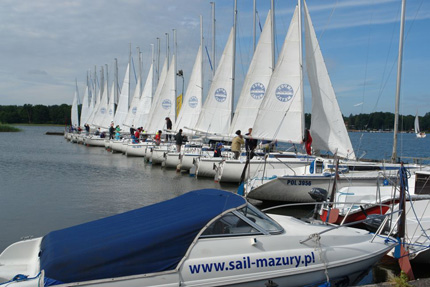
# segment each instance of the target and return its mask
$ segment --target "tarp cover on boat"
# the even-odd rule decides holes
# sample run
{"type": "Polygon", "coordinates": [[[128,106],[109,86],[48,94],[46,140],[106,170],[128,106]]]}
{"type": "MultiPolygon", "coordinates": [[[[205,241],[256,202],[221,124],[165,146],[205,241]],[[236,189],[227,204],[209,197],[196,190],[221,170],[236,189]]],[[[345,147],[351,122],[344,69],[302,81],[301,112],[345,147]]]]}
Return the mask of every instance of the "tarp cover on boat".
{"type": "Polygon", "coordinates": [[[203,227],[212,219],[224,211],[241,206],[246,203],[245,199],[233,193],[212,189],[203,189],[189,192],[176,198],[163,202],[102,219],[49,233],[42,239],[41,248],[40,268],[45,270],[45,276],[66,283],[151,273],[175,269],[194,239],[203,227]]]}

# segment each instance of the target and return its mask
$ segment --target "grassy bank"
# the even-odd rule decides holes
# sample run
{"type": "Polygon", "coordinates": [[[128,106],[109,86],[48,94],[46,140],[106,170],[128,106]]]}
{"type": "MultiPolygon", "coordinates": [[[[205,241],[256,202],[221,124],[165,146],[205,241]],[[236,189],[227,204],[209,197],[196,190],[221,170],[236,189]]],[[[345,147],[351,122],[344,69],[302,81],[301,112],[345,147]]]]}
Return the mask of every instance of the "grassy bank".
{"type": "Polygon", "coordinates": [[[21,131],[20,129],[10,125],[0,123],[0,132],[17,132],[21,131]]]}

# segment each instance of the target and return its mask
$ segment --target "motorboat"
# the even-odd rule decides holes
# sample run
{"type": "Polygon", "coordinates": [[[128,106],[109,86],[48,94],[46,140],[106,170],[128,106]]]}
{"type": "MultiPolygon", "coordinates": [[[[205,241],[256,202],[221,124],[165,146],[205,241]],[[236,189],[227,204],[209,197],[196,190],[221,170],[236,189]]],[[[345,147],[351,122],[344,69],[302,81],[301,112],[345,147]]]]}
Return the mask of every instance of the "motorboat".
{"type": "Polygon", "coordinates": [[[319,221],[307,222],[288,216],[263,213],[246,201],[244,197],[225,191],[213,189],[203,189],[188,192],[178,197],[162,202],[98,220],[51,232],[42,237],[20,241],[9,246],[0,255],[0,281],[17,286],[40,286],[44,285],[79,286],[278,286],[303,286],[330,282],[348,285],[365,272],[398,243],[390,238],[379,236],[368,231],[342,226],[331,226],[319,221]]]}
{"type": "MultiPolygon", "coordinates": [[[[396,180],[395,184],[383,186],[378,185],[370,186],[349,186],[340,188],[334,195],[333,200],[329,203],[322,206],[321,212],[321,220],[337,224],[356,222],[366,219],[370,215],[377,215],[384,214],[393,209],[393,205],[398,203],[401,195],[398,180],[396,180]],[[331,205],[330,209],[327,205],[331,205]]],[[[408,179],[408,201],[430,200],[430,185],[427,183],[430,178],[430,170],[422,170],[420,171],[413,171],[408,179]]],[[[310,194],[314,193],[311,190],[310,194]]]]}

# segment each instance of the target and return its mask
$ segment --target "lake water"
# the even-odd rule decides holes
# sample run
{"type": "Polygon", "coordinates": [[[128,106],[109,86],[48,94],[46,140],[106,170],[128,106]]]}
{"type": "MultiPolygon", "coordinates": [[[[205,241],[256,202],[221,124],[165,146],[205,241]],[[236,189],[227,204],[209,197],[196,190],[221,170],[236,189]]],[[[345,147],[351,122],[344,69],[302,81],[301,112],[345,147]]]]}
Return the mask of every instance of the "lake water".
{"type": "MultiPolygon", "coordinates": [[[[87,147],[67,142],[62,136],[49,136],[44,133],[48,131],[62,131],[63,127],[34,127],[22,126],[23,133],[0,133],[0,251],[23,237],[30,236],[38,237],[44,235],[50,231],[105,217],[172,198],[192,190],[204,188],[220,188],[235,192],[237,185],[220,185],[211,179],[198,179],[185,174],[163,169],[159,166],[153,166],[144,163],[143,158],[126,157],[120,154],[112,154],[99,147],[87,147]]],[[[365,158],[380,159],[390,159],[392,144],[392,133],[350,133],[351,139],[359,157],[361,151],[367,151],[365,158]]],[[[398,156],[429,157],[429,138],[418,139],[412,134],[400,134],[398,156]]]]}

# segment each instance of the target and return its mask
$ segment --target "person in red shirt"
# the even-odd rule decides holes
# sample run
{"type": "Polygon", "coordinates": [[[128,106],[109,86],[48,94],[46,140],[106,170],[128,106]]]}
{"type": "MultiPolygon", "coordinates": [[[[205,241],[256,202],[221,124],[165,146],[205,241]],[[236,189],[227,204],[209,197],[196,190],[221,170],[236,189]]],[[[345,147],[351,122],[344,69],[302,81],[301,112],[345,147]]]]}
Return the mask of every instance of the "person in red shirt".
{"type": "Polygon", "coordinates": [[[309,129],[306,129],[303,141],[304,142],[306,151],[308,155],[311,155],[312,153],[311,145],[312,143],[312,137],[311,137],[309,129]]]}
{"type": "Polygon", "coordinates": [[[134,133],[135,139],[133,140],[134,142],[132,143],[139,143],[140,133],[140,129],[137,129],[134,133]]]}
{"type": "Polygon", "coordinates": [[[160,129],[156,134],[154,139],[155,141],[155,143],[157,146],[160,145],[161,141],[161,136],[162,132],[160,129]]]}

